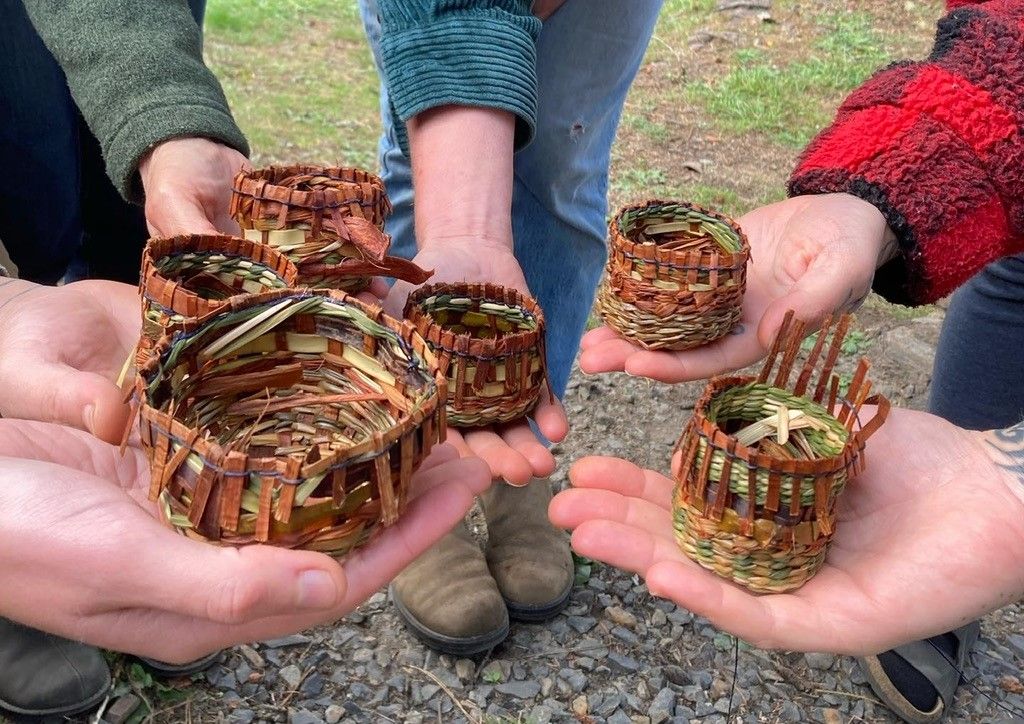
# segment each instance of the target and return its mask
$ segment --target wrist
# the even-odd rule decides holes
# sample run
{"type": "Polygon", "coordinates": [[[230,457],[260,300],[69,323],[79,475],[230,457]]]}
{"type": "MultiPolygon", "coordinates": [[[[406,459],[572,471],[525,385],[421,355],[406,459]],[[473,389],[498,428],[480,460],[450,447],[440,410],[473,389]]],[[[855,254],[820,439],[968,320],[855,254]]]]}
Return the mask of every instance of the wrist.
{"type": "Polygon", "coordinates": [[[1015,498],[1018,505],[1022,525],[1024,529],[1024,421],[1008,428],[988,431],[980,433],[982,445],[986,455],[999,471],[999,482],[1015,498]]]}
{"type": "Polygon", "coordinates": [[[872,243],[871,252],[876,260],[877,269],[896,257],[899,251],[897,238],[884,215],[877,206],[853,194],[842,193],[851,207],[852,215],[856,217],[862,217],[867,226],[871,231],[870,236],[872,243]]]}

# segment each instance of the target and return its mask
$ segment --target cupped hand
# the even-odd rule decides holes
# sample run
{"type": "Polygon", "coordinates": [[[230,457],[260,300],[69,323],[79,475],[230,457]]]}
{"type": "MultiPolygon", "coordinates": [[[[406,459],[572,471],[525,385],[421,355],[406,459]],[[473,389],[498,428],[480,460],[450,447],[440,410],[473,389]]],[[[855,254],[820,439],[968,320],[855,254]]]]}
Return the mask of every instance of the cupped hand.
{"type": "MultiPolygon", "coordinates": [[[[511,250],[511,244],[488,241],[475,237],[435,239],[423,244],[414,261],[422,267],[436,271],[429,283],[462,282],[486,282],[514,288],[525,294],[530,294],[523,273],[511,250]]],[[[556,462],[549,450],[537,437],[525,419],[502,426],[459,430],[449,427],[448,440],[464,455],[476,455],[488,463],[495,478],[501,478],[513,485],[524,485],[533,477],[546,477],[555,471],[556,462]]],[[[568,421],[560,402],[542,393],[541,400],[532,414],[539,430],[548,441],[559,442],[568,434],[568,421]]],[[[385,310],[401,319],[406,300],[413,286],[399,280],[394,286],[385,301],[385,310]]]]}
{"type": "Polygon", "coordinates": [[[886,425],[871,440],[866,471],[849,485],[840,500],[838,529],[822,570],[803,587],[791,593],[755,596],[698,566],[681,553],[674,538],[671,513],[672,482],[664,476],[617,459],[591,458],[577,462],[570,475],[574,488],[555,497],[549,511],[554,524],[573,529],[573,546],[578,553],[644,576],[651,594],[671,600],[759,647],[866,655],[953,629],[1024,595],[1024,498],[1015,497],[1005,475],[986,454],[978,433],[967,432],[929,414],[894,409],[886,425]]]}
{"type": "Polygon", "coordinates": [[[149,469],[142,450],[130,447],[126,455],[83,432],[46,423],[0,420],[0,559],[0,614],[25,624],[97,646],[172,662],[190,661],[225,646],[287,634],[333,620],[354,609],[460,521],[474,499],[491,481],[485,465],[476,460],[460,460],[450,446],[439,446],[413,478],[413,499],[400,521],[340,563],[324,554],[262,546],[230,548],[192,541],[159,523],[147,498],[149,469]]]}
{"type": "Polygon", "coordinates": [[[872,205],[846,193],[796,197],[754,210],[738,220],[752,245],[741,321],[731,334],[704,347],[680,352],[640,350],[606,326],[591,331],[582,339],[580,365],[585,373],[622,371],[667,382],[678,382],[707,378],[751,365],[766,355],[787,311],[794,310],[796,318],[808,322],[808,334],[831,312],[848,312],[858,307],[870,292],[875,269],[895,252],[895,241],[881,213],[872,205]]]}
{"type": "Polygon", "coordinates": [[[0,416],[56,422],[84,429],[109,442],[120,440],[127,421],[127,411],[116,384],[117,377],[139,336],[141,323],[137,288],[115,282],[90,280],[72,283],[61,287],[38,286],[27,282],[15,281],[0,289],[0,294],[10,293],[5,303],[0,304],[0,416]]]}
{"type": "Polygon", "coordinates": [[[145,195],[145,214],[151,235],[164,237],[185,234],[239,233],[239,228],[229,213],[229,209],[233,178],[244,167],[249,168],[248,159],[236,150],[217,142],[203,138],[178,138],[165,141],[151,150],[140,162],[139,171],[145,195]]]}

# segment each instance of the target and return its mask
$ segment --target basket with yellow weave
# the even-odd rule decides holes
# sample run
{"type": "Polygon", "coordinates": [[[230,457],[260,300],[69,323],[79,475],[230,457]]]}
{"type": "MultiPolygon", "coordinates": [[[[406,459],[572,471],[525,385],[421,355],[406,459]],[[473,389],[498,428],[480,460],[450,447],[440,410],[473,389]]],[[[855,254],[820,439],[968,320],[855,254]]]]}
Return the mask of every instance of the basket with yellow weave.
{"type": "Polygon", "coordinates": [[[278,252],[264,245],[227,235],[181,235],[176,237],[150,239],[143,252],[141,282],[142,312],[142,333],[136,356],[136,364],[141,365],[161,337],[186,322],[208,314],[224,305],[231,297],[294,286],[298,273],[294,264],[278,252]]]}
{"type": "Polygon", "coordinates": [[[322,551],[340,557],[366,541],[378,527],[395,523],[405,505],[413,472],[444,434],[445,379],[438,371],[434,355],[409,323],[393,321],[377,309],[336,291],[284,290],[230,299],[221,309],[162,339],[136,379],[135,394],[142,443],[151,460],[151,494],[166,522],[188,537],[230,545],[261,543],[322,551]]]}
{"type": "Polygon", "coordinates": [[[758,377],[718,377],[709,383],[679,441],[673,511],[676,537],[685,555],[717,574],[758,593],[779,593],[799,588],[821,568],[836,527],[836,501],[849,481],[864,468],[865,441],[886,421],[890,403],[882,396],[869,397],[868,362],[861,360],[846,392],[839,392],[839,377],[832,372],[851,318],[841,317],[825,352],[829,321],[819,334],[795,381],[789,381],[804,333],[804,323],[793,324],[789,314],[758,377]],[[864,423],[861,418],[863,404],[875,405],[873,417],[864,423]],[[771,376],[781,354],[778,370],[771,376]]]}
{"type": "Polygon", "coordinates": [[[269,246],[284,254],[299,267],[299,286],[340,289],[351,292],[365,289],[373,276],[388,276],[420,285],[432,275],[410,261],[387,255],[391,240],[383,231],[391,206],[382,180],[369,172],[353,168],[293,165],[241,171],[234,180],[230,211],[246,238],[269,246]]]}
{"type": "Polygon", "coordinates": [[[748,241],[739,226],[726,216],[692,204],[667,201],[649,201],[643,204],[623,208],[610,224],[609,258],[604,279],[598,291],[597,308],[606,324],[625,338],[646,349],[685,350],[703,345],[727,335],[740,320],[749,251],[748,241]]]}
{"type": "Polygon", "coordinates": [[[521,418],[533,410],[543,394],[551,394],[547,378],[544,342],[544,316],[536,301],[513,289],[491,284],[429,284],[414,291],[408,300],[404,313],[437,354],[441,371],[448,379],[448,424],[460,427],[474,427],[506,422],[521,418]]]}

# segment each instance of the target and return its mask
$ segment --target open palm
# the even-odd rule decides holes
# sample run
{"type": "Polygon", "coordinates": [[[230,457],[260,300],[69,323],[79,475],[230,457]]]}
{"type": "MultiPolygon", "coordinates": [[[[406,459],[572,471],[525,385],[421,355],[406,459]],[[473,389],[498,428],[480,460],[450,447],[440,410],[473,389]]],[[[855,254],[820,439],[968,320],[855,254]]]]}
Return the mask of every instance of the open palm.
{"type": "Polygon", "coordinates": [[[738,220],[750,240],[751,258],[741,320],[731,334],[707,346],[682,352],[644,351],[625,340],[607,326],[589,332],[581,343],[580,367],[587,373],[622,371],[667,382],[677,382],[702,379],[751,365],[766,354],[788,310],[795,310],[797,318],[809,322],[808,333],[832,311],[851,311],[868,295],[887,227],[881,213],[862,200],[843,194],[798,197],[757,209],[738,220]]]}
{"type": "Polygon", "coordinates": [[[759,647],[864,655],[953,629],[1021,596],[1019,571],[1024,570],[1024,507],[1005,484],[1002,471],[987,458],[976,433],[969,433],[925,413],[894,409],[888,422],[870,443],[867,471],[851,483],[840,502],[838,528],[822,571],[793,593],[755,596],[705,570],[682,555],[674,538],[670,509],[673,484],[668,478],[617,459],[592,458],[579,461],[570,475],[575,488],[556,496],[550,510],[554,524],[573,529],[573,546],[576,552],[643,575],[652,594],[668,598],[759,647]]]}
{"type": "Polygon", "coordinates": [[[22,281],[27,290],[13,298],[0,309],[0,416],[58,422],[87,430],[108,441],[120,440],[127,414],[114,381],[139,336],[141,320],[137,288],[129,285],[106,281],[81,281],[61,287],[34,286],[22,281]]]}

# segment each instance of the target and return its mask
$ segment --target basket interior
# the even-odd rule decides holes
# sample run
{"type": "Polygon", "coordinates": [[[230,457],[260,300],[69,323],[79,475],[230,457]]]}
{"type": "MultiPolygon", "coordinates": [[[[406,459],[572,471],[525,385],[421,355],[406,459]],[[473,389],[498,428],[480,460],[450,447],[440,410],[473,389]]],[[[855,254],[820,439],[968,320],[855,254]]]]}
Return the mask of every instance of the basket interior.
{"type": "Polygon", "coordinates": [[[257,293],[271,289],[285,288],[289,285],[271,268],[243,256],[227,255],[217,252],[191,252],[172,254],[156,259],[154,264],[161,277],[180,283],[181,287],[195,294],[202,299],[215,301],[224,300],[241,293],[257,293]]]}
{"type": "Polygon", "coordinates": [[[268,181],[273,184],[290,188],[300,191],[317,191],[351,187],[354,184],[370,182],[374,178],[369,173],[353,168],[333,168],[272,166],[251,172],[251,177],[268,181]]]}
{"type": "Polygon", "coordinates": [[[501,339],[517,333],[535,331],[538,327],[537,319],[533,313],[521,306],[500,301],[445,294],[438,294],[427,297],[420,302],[420,307],[435,323],[456,334],[467,334],[477,339],[501,339]]]}
{"type": "Polygon", "coordinates": [[[294,457],[308,463],[368,441],[399,426],[435,392],[435,384],[424,362],[396,332],[371,320],[359,307],[320,296],[295,296],[238,311],[222,313],[197,332],[176,335],[161,358],[157,374],[147,380],[147,401],[227,448],[247,452],[251,458],[294,457]]]}
{"type": "Polygon", "coordinates": [[[625,210],[619,218],[619,231],[633,243],[653,244],[666,251],[682,252],[691,251],[720,251],[735,253],[742,251],[742,240],[737,230],[724,221],[695,208],[679,204],[665,204],[625,210]]]}

